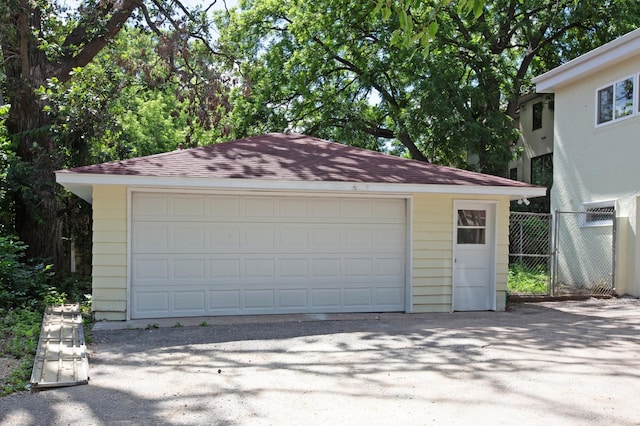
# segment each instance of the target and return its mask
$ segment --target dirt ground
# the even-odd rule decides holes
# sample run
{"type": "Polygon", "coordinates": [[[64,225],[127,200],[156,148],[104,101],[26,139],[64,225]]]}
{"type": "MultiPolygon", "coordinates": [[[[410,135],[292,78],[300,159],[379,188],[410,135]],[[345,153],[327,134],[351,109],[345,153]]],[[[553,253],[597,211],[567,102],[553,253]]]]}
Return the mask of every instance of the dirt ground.
{"type": "Polygon", "coordinates": [[[95,342],[90,346],[90,385],[55,389],[32,394],[24,393],[0,398],[0,424],[7,425],[169,425],[254,425],[399,424],[640,425],[640,300],[616,299],[515,305],[511,311],[440,314],[379,314],[327,316],[248,317],[241,319],[207,319],[208,326],[94,331],[95,342]]]}

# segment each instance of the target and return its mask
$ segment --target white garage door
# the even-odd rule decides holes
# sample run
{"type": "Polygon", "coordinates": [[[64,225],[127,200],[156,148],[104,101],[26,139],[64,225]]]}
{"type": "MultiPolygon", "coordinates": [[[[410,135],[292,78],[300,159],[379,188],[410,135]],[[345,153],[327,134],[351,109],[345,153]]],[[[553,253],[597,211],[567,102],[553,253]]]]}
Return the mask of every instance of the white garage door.
{"type": "Polygon", "coordinates": [[[214,195],[135,192],[133,196],[132,210],[131,317],[136,318],[253,314],[405,311],[406,226],[406,201],[402,199],[383,199],[214,195]]]}

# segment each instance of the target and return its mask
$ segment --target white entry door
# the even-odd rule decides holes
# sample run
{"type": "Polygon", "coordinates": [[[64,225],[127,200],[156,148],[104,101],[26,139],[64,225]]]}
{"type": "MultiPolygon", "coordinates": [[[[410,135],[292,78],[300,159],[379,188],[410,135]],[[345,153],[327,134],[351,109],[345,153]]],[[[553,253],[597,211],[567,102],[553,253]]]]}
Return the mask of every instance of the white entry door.
{"type": "Polygon", "coordinates": [[[495,220],[496,214],[495,203],[476,201],[455,201],[454,206],[454,251],[453,274],[453,311],[495,310],[495,220]]]}

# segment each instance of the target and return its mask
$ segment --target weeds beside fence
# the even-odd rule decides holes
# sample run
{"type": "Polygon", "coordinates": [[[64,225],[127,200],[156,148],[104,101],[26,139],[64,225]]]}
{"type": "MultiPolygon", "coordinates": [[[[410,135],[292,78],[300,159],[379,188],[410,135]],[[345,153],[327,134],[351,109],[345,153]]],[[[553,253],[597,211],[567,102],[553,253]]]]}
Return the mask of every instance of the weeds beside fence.
{"type": "Polygon", "coordinates": [[[509,267],[508,288],[509,294],[546,295],[550,294],[551,274],[551,214],[512,212],[510,216],[509,235],[509,267]]]}

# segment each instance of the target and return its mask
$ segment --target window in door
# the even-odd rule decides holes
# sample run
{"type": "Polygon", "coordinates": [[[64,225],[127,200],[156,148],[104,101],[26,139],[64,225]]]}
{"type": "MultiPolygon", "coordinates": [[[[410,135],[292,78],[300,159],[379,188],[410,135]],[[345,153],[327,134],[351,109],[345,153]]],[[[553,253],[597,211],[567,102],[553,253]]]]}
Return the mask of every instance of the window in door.
{"type": "Polygon", "coordinates": [[[460,209],[458,211],[457,226],[457,244],[485,244],[486,234],[486,210],[480,210],[460,209]]]}

